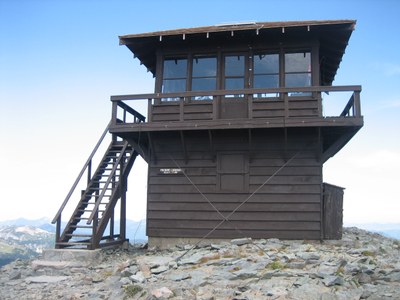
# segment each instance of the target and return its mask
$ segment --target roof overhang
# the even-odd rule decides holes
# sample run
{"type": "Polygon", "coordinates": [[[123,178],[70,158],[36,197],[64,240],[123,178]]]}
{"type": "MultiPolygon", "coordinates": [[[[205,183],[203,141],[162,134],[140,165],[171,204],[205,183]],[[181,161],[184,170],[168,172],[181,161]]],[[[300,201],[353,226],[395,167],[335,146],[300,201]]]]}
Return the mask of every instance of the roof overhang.
{"type": "Polygon", "coordinates": [[[355,29],[356,20],[324,20],[322,21],[299,21],[277,22],[250,22],[230,24],[224,24],[213,26],[160,31],[146,33],[125,35],[119,37],[120,44],[128,47],[132,52],[149,71],[155,74],[156,64],[156,54],[159,49],[169,49],[173,48],[178,49],[202,47],[223,47],[224,45],[241,44],[249,45],[267,43],[269,45],[301,40],[308,41],[317,39],[320,45],[319,54],[321,77],[321,85],[331,85],[333,81],[352,32],[355,29]]]}

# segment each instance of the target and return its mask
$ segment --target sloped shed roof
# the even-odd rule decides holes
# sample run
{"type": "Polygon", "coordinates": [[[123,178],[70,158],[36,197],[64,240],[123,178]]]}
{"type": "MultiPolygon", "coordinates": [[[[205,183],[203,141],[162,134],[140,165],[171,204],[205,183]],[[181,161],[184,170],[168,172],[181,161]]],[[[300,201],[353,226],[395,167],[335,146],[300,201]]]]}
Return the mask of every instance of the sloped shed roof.
{"type": "Polygon", "coordinates": [[[255,43],[259,44],[264,42],[273,43],[278,43],[282,41],[318,39],[320,46],[319,60],[320,62],[321,81],[322,85],[332,85],[333,81],[352,32],[355,29],[356,20],[324,20],[322,21],[299,21],[277,22],[253,22],[229,24],[224,24],[213,26],[191,28],[187,28],[146,33],[124,35],[119,37],[120,45],[126,45],[139,60],[154,74],[156,66],[156,53],[158,49],[175,47],[177,49],[188,47],[194,47],[221,46],[234,43],[251,45],[255,43]]]}

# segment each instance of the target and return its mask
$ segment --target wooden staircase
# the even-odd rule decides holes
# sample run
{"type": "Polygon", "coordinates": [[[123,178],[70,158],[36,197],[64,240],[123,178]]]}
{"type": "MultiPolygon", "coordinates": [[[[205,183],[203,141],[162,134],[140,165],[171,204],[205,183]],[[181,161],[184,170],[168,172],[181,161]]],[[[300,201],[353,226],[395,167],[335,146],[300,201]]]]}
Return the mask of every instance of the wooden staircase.
{"type": "Polygon", "coordinates": [[[95,172],[91,175],[92,160],[99,147],[108,131],[107,127],[70,191],[52,222],[56,224],[56,238],[55,247],[59,249],[63,248],[84,249],[96,249],[101,247],[117,245],[121,244],[127,241],[125,232],[126,212],[126,201],[127,179],[138,153],[126,140],[118,141],[114,135],[112,140],[101,159],[95,172]],[[62,230],[61,216],[70,199],[83,177],[83,173],[87,173],[87,182],[86,187],[78,196],[80,198],[69,220],[62,230]],[[120,201],[119,214],[118,218],[120,223],[118,233],[115,233],[114,226],[116,206],[120,201]],[[105,234],[106,231],[110,233],[105,234]]]}

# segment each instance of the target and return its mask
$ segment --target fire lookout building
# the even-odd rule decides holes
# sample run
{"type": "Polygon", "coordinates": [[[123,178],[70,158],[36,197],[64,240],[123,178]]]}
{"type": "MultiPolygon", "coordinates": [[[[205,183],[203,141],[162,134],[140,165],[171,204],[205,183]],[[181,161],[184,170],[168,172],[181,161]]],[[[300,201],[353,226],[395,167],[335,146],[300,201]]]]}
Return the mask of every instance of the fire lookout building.
{"type": "Polygon", "coordinates": [[[91,172],[92,154],[89,158],[75,184],[53,221],[57,226],[56,248],[84,246],[90,249],[125,242],[126,182],[136,156],[140,155],[148,164],[147,217],[147,233],[150,244],[161,244],[177,238],[199,239],[204,238],[219,239],[243,237],[293,239],[341,239],[343,188],[323,183],[323,164],[343,147],[364,124],[360,109],[360,86],[332,86],[333,82],[355,24],[353,20],[243,23],[155,32],[120,36],[120,44],[125,45],[155,77],[155,92],[151,94],[112,96],[112,119],[104,134],[112,133],[112,140],[96,170],[91,172]],[[61,230],[61,215],[79,181],[87,177],[87,183],[80,193],[76,207],[66,227],[61,230]],[[350,95],[340,112],[333,116],[324,114],[323,96],[345,93],[350,95]],[[147,118],[135,110],[135,102],[148,101],[147,118]],[[113,223],[120,222],[118,234],[113,223]]]}

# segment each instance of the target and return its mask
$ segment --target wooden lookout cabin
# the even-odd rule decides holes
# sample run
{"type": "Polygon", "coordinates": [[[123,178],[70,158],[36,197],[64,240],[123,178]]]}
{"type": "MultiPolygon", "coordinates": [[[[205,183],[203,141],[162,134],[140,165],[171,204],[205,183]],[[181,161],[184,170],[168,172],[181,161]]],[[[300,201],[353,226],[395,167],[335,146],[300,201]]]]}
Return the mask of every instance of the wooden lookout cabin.
{"type": "Polygon", "coordinates": [[[343,188],[323,183],[323,164],[343,148],[364,124],[360,109],[360,85],[334,86],[333,82],[355,24],[354,20],[329,20],[324,21],[268,22],[252,22],[173,30],[120,36],[120,44],[125,45],[155,77],[155,93],[112,96],[112,118],[102,138],[110,133],[113,138],[97,166],[92,167],[93,157],[100,144],[95,148],[53,221],[57,226],[56,248],[84,246],[89,249],[126,242],[125,226],[127,177],[136,157],[140,155],[148,164],[147,213],[147,233],[150,244],[159,245],[182,239],[228,239],[240,237],[293,239],[341,239],[343,188]],[[336,115],[325,115],[324,106],[327,95],[346,94],[350,95],[336,115]],[[86,184],[79,192],[77,203],[68,224],[61,226],[61,215],[81,180],[86,184]],[[147,101],[147,115],[138,112],[137,105],[141,101],[147,101]]]}

